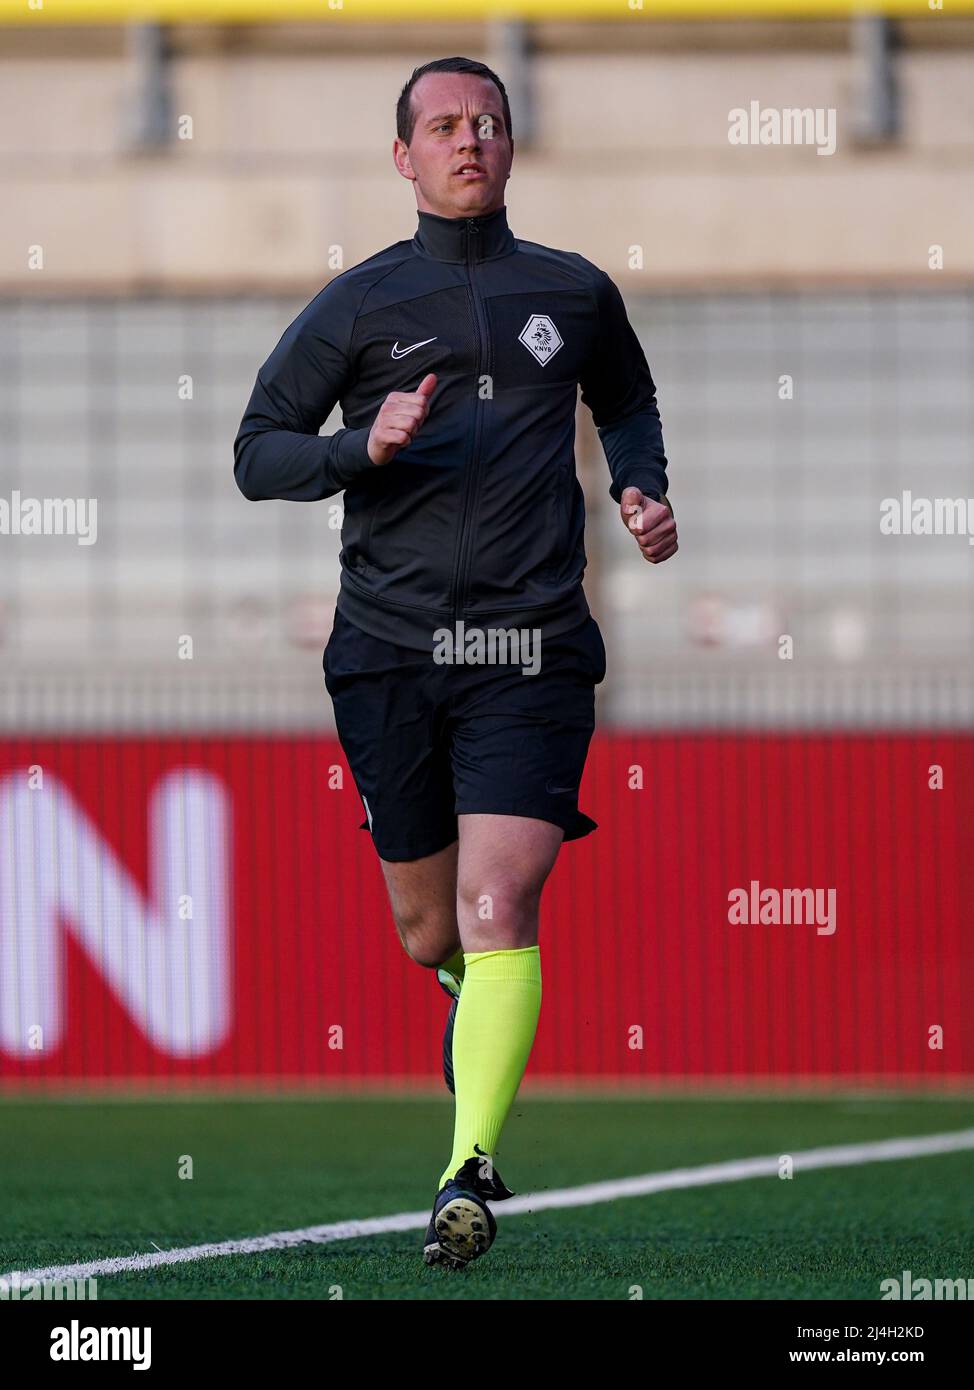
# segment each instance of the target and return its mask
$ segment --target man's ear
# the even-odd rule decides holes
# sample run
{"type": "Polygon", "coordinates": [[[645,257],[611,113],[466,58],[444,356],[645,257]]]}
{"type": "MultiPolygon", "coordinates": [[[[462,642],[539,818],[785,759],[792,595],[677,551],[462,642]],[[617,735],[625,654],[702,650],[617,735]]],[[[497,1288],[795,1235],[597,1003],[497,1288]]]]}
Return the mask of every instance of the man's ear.
{"type": "Polygon", "coordinates": [[[411,181],[415,181],[416,176],[412,168],[407,145],[397,136],[393,145],[393,156],[396,167],[401,176],[411,181]]]}

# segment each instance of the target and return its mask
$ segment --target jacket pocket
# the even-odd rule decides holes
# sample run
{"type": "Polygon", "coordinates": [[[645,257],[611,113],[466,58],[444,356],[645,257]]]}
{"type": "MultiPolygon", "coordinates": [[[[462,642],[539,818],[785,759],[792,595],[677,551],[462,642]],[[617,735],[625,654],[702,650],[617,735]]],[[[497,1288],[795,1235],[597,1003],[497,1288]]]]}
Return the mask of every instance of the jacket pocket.
{"type": "Polygon", "coordinates": [[[377,514],[383,503],[382,498],[376,498],[368,514],[363,530],[363,536],[359,552],[356,568],[358,573],[367,574],[372,570],[372,537],[377,514]]]}
{"type": "Polygon", "coordinates": [[[548,557],[544,570],[546,576],[556,582],[563,582],[568,568],[574,557],[571,552],[571,485],[572,475],[567,464],[560,466],[549,512],[549,534],[548,557]]]}
{"type": "Polygon", "coordinates": [[[368,544],[375,508],[379,504],[376,495],[363,489],[358,489],[353,493],[350,489],[345,492],[344,514],[341,532],[341,563],[354,573],[363,573],[367,567],[368,544]]]}

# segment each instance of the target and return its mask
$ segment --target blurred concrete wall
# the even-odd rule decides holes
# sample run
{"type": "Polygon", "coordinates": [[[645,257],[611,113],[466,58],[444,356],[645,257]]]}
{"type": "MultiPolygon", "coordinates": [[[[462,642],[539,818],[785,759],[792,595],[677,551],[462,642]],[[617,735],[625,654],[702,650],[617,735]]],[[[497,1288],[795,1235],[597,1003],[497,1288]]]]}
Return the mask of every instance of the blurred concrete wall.
{"type": "MultiPolygon", "coordinates": [[[[528,72],[535,105],[537,142],[517,154],[508,199],[512,227],[523,237],[582,252],[635,289],[711,283],[963,279],[974,274],[974,22],[943,18],[901,25],[892,67],[902,115],[899,137],[876,147],[855,139],[866,74],[849,24],[535,26],[528,72]],[[733,146],[728,142],[728,112],[756,100],[766,107],[835,108],[837,152],[821,157],[813,147],[733,146]],[[944,247],[944,270],[928,269],[929,246],[944,247]],[[632,246],[643,248],[643,271],[630,268],[632,246]]],[[[4,32],[0,74],[0,173],[6,193],[0,290],[30,292],[174,288],[212,292],[259,284],[285,290],[323,283],[333,246],[348,266],[414,230],[414,193],[391,166],[395,100],[413,65],[448,52],[495,60],[496,46],[482,25],[396,28],[176,28],[168,68],[173,118],[192,117],[192,137],[151,153],[132,148],[140,78],[130,38],[119,28],[4,32]],[[43,270],[28,269],[30,248],[43,247],[43,270]]]]}
{"type": "MultiPolygon", "coordinates": [[[[578,454],[589,503],[587,592],[605,630],[613,677],[601,691],[602,717],[636,724],[954,722],[973,719],[971,551],[962,536],[881,536],[878,505],[905,487],[930,496],[969,497],[974,365],[974,24],[946,19],[902,26],[893,68],[902,103],[900,135],[882,146],[856,142],[863,72],[849,25],[538,26],[530,66],[537,139],[518,152],[507,204],[518,235],[585,253],[619,280],[658,383],[681,536],[680,559],[656,572],[636,555],[607,496],[607,470],[583,410],[578,454]],[[731,147],[728,111],[749,104],[836,107],[838,142],[834,157],[807,147],[731,147]],[[777,660],[780,633],[796,637],[795,663],[777,660]],[[944,270],[928,269],[929,246],[944,246],[944,270]],[[780,374],[794,376],[794,400],[779,397],[780,374]],[[631,268],[631,247],[643,248],[643,270],[631,268]]],[[[350,265],[414,230],[414,195],[390,164],[395,97],[411,69],[432,56],[459,52],[496,61],[497,36],[476,26],[396,29],[210,28],[171,31],[172,117],[192,116],[194,136],[151,153],[133,144],[139,80],[130,35],[113,28],[0,32],[0,175],[6,195],[0,242],[0,493],[98,499],[99,543],[81,548],[69,536],[5,537],[0,579],[0,726],[101,727],[326,723],[330,715],[316,662],[331,623],[340,542],[329,507],[245,503],[232,482],[231,444],[257,370],[287,324],[328,278],[331,247],[350,265]],[[197,642],[192,664],[176,659],[182,634],[197,642]],[[43,248],[43,270],[28,270],[30,247],[43,248]],[[195,383],[192,402],[176,389],[186,373],[195,383]]]]}
{"type": "MultiPolygon", "coordinates": [[[[967,535],[883,535],[880,502],[911,488],[916,496],[974,497],[970,452],[974,411],[974,293],[856,292],[628,296],[628,308],[658,382],[681,553],[660,569],[644,563],[608,494],[609,471],[582,407],[578,455],[587,490],[586,593],[605,633],[611,676],[600,689],[600,719],[629,725],[953,725],[974,720],[972,552],[967,535]],[[794,639],[794,659],[779,660],[780,635],[794,639]],[[780,397],[780,374],[793,377],[794,399],[780,397]]],[[[319,668],[339,580],[341,497],[314,504],[245,501],[232,479],[232,442],[258,366],[308,296],[0,301],[0,419],[0,497],[92,498],[97,502],[97,544],[83,545],[72,535],[3,535],[0,549],[0,729],[55,728],[329,726],[332,715],[319,668]],[[193,660],[179,657],[184,637],[193,638],[193,660]],[[191,376],[192,400],[178,389],[191,376]]]]}

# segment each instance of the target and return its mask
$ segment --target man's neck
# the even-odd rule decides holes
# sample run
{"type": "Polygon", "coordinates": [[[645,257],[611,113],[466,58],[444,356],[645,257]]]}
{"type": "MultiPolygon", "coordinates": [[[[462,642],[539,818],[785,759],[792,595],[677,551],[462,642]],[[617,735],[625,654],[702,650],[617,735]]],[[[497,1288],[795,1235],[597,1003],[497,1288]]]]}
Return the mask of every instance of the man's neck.
{"type": "Polygon", "coordinates": [[[507,254],[515,249],[516,241],[507,223],[506,206],[502,205],[488,213],[447,216],[418,209],[418,228],[413,240],[414,247],[422,254],[440,260],[455,262],[490,259],[507,254]]]}

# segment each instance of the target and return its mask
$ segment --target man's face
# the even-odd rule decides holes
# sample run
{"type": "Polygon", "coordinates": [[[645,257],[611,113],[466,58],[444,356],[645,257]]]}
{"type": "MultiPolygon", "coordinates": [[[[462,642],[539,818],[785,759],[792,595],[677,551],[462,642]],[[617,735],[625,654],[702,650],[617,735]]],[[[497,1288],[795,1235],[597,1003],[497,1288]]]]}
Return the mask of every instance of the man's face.
{"type": "Polygon", "coordinates": [[[415,185],[418,209],[451,218],[483,215],[503,206],[513,157],[513,144],[505,125],[500,94],[491,80],[470,74],[430,73],[419,80],[410,94],[415,121],[410,145],[396,138],[393,152],[398,171],[415,185]]]}

